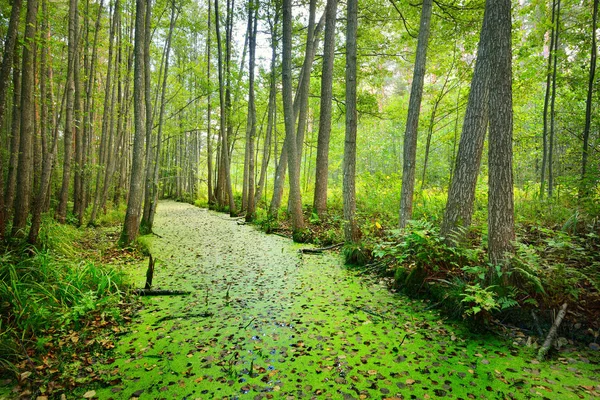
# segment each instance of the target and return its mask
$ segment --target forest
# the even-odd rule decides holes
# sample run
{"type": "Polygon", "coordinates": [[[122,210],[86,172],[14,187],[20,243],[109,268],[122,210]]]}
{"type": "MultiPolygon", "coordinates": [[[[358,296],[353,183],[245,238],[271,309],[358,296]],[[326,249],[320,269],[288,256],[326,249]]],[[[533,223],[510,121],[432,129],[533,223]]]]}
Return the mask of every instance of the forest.
{"type": "Polygon", "coordinates": [[[596,72],[598,45],[598,0],[77,0],[0,0],[0,219],[0,398],[301,398],[487,398],[590,398],[600,396],[600,76],[596,72]]]}

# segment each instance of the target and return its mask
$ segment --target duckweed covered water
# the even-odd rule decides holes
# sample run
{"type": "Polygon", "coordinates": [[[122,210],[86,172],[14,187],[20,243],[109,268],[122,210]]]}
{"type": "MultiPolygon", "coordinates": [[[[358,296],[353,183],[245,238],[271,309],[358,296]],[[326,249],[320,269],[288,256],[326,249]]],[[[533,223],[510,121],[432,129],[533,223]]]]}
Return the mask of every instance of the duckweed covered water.
{"type": "MultiPolygon", "coordinates": [[[[600,368],[597,354],[572,351],[553,362],[537,363],[533,352],[512,346],[511,342],[492,336],[472,335],[464,329],[443,319],[420,303],[389,293],[385,287],[364,280],[345,270],[338,254],[300,255],[297,246],[285,238],[261,233],[251,226],[238,225],[237,220],[185,204],[167,201],[160,204],[155,224],[156,235],[149,239],[150,251],[157,260],[154,283],[157,288],[192,291],[190,296],[145,298],[139,320],[117,345],[118,359],[104,372],[114,377],[114,386],[96,390],[98,399],[196,399],[329,398],[333,399],[454,398],[526,398],[573,399],[600,396],[600,368]]],[[[138,271],[140,287],[145,277],[138,271]]]]}

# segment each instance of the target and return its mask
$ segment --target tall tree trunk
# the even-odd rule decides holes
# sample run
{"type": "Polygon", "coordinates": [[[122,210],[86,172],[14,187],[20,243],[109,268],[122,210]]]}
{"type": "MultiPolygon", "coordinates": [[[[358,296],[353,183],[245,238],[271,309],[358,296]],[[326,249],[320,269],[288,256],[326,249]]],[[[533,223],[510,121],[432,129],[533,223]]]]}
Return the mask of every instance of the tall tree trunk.
{"type": "MultiPolygon", "coordinates": [[[[284,140],[279,160],[276,168],[274,190],[268,213],[272,216],[276,216],[281,204],[285,180],[286,170],[289,162],[288,157],[287,135],[284,140]]],[[[304,62],[301,70],[297,88],[293,103],[294,116],[296,117],[303,113],[305,121],[306,116],[306,112],[301,113],[301,107],[304,98],[308,99],[308,92],[304,97],[302,88],[309,90],[310,86],[308,81],[305,84],[305,79],[310,79],[310,70],[312,67],[312,60],[314,60],[314,50],[319,44],[313,42],[313,45],[306,47],[305,56],[305,61],[310,60],[310,63],[304,62]],[[304,67],[308,67],[308,77],[304,67]]],[[[319,41],[319,33],[322,27],[325,18],[321,18],[320,22],[315,29],[314,41],[319,41]]],[[[296,133],[296,143],[303,142],[304,124],[298,126],[298,132],[302,130],[302,137],[299,139],[296,133]]],[[[288,201],[288,208],[291,208],[291,204],[288,201]]],[[[301,151],[298,155],[298,160],[300,159],[301,151]]],[[[298,175],[300,174],[298,166],[298,175]]]]}
{"type": "Polygon", "coordinates": [[[10,79],[10,73],[13,66],[13,59],[17,42],[18,30],[22,5],[22,0],[13,0],[12,5],[10,18],[5,38],[4,49],[0,71],[0,127],[3,123],[6,105],[6,100],[10,79]]]}
{"type": "Polygon", "coordinates": [[[486,130],[488,124],[490,65],[490,18],[486,9],[480,35],[477,58],[471,85],[453,176],[450,186],[444,217],[441,227],[441,233],[450,244],[462,239],[466,229],[470,226],[475,199],[475,190],[480,167],[486,130]]]}
{"type": "Polygon", "coordinates": [[[115,33],[117,28],[117,18],[119,1],[117,0],[114,7],[109,37],[108,64],[105,86],[104,102],[101,129],[101,136],[98,160],[98,165],[95,182],[96,182],[96,189],[90,219],[90,224],[94,225],[97,215],[103,190],[102,185],[102,178],[108,168],[108,164],[107,160],[112,150],[112,146],[109,146],[112,136],[112,116],[114,108],[114,102],[115,92],[112,80],[112,71],[115,33]]]}
{"type": "Polygon", "coordinates": [[[432,111],[431,111],[427,135],[425,151],[421,181],[420,191],[423,192],[425,185],[426,175],[430,151],[431,140],[433,135],[435,120],[439,106],[444,97],[451,91],[452,87],[447,88],[450,77],[453,73],[456,60],[457,51],[457,47],[455,46],[453,54],[453,60],[450,69],[449,69],[439,94],[435,99],[432,111]]]}
{"type": "Polygon", "coordinates": [[[556,0],[552,0],[552,8],[551,21],[552,25],[550,37],[550,41],[548,55],[548,61],[546,75],[546,86],[543,110],[543,128],[542,137],[543,143],[540,187],[539,197],[543,199],[545,192],[545,187],[548,152],[548,110],[551,90],[552,74],[552,68],[554,48],[554,40],[556,24],[555,22],[556,0]]]}
{"type": "Polygon", "coordinates": [[[271,145],[273,134],[274,125],[276,124],[275,120],[277,89],[276,85],[277,79],[277,69],[276,71],[278,41],[277,36],[277,27],[279,19],[279,8],[275,4],[275,14],[272,22],[269,21],[271,33],[271,48],[272,52],[270,80],[267,123],[267,127],[264,146],[259,182],[255,196],[255,203],[258,203],[262,195],[265,185],[268,165],[270,160],[271,150],[271,145]]]}
{"type": "MultiPolygon", "coordinates": [[[[104,6],[104,1],[100,0],[97,13],[91,51],[91,58],[87,55],[89,51],[86,48],[86,58],[85,67],[88,74],[85,89],[85,97],[84,101],[82,147],[81,163],[78,186],[80,191],[74,210],[78,220],[78,224],[82,226],[84,213],[87,207],[89,193],[90,171],[87,167],[88,161],[88,155],[91,150],[91,138],[93,133],[94,117],[94,97],[93,93],[96,81],[96,67],[98,55],[98,39],[104,6]]],[[[105,142],[100,145],[102,165],[105,165],[105,155],[107,151],[107,140],[104,134],[101,135],[105,142]]],[[[86,47],[89,47],[87,37],[89,34],[86,27],[86,47]]],[[[108,71],[106,75],[110,75],[111,64],[109,59],[108,71]]],[[[110,42],[109,47],[112,47],[112,39],[113,35],[110,35],[110,42]]],[[[107,94],[110,94],[110,85],[107,85],[107,94]]],[[[89,0],[87,1],[88,12],[89,14],[89,0]]]]}
{"type": "Polygon", "coordinates": [[[323,28],[325,21],[325,14],[323,14],[315,28],[316,8],[316,0],[311,0],[309,8],[309,22],[306,43],[305,57],[302,69],[302,73],[298,88],[297,97],[298,107],[294,114],[298,121],[296,134],[297,163],[295,166],[299,177],[301,174],[301,167],[302,153],[306,129],[308,112],[308,105],[312,67],[316,51],[319,45],[320,34],[323,28]]]}
{"type": "MultiPolygon", "coordinates": [[[[0,229],[2,232],[0,236],[4,236],[9,215],[9,213],[12,213],[16,189],[18,163],[20,138],[20,127],[21,119],[20,115],[21,99],[21,69],[19,61],[18,47],[16,47],[13,59],[13,96],[12,117],[10,133],[10,152],[6,185],[6,189],[4,193],[4,204],[3,211],[0,211],[0,229]]],[[[15,46],[20,46],[15,41],[15,46]]]]}
{"type": "Polygon", "coordinates": [[[120,244],[123,246],[129,245],[137,238],[139,230],[141,209],[143,197],[143,185],[144,163],[145,158],[144,149],[144,142],[146,127],[145,121],[146,113],[145,107],[144,52],[146,31],[145,26],[146,7],[151,6],[146,2],[149,0],[136,0],[136,11],[135,30],[134,51],[135,55],[134,64],[134,120],[135,130],[133,148],[133,155],[131,167],[131,173],[126,214],[122,234],[121,232],[120,244]]]}
{"type": "Polygon", "coordinates": [[[153,198],[154,164],[159,161],[154,157],[155,136],[153,134],[153,112],[151,90],[150,50],[151,32],[151,0],[149,0],[146,8],[145,27],[144,58],[144,91],[146,118],[146,149],[144,181],[143,200],[143,208],[140,229],[142,235],[150,233],[152,228],[149,224],[149,219],[150,207],[153,198]]]}
{"type": "Polygon", "coordinates": [[[48,25],[48,17],[47,0],[42,0],[42,22],[41,63],[40,83],[41,105],[41,135],[43,140],[51,137],[51,144],[43,152],[43,162],[39,188],[35,196],[34,206],[32,212],[31,224],[28,236],[28,242],[34,244],[37,242],[39,232],[41,225],[41,217],[44,209],[45,201],[49,192],[53,164],[58,144],[58,129],[55,129],[53,98],[52,90],[50,89],[52,78],[52,72],[50,64],[49,49],[49,45],[50,33],[48,25]]]}
{"type": "Polygon", "coordinates": [[[591,32],[592,40],[591,46],[590,65],[587,99],[586,100],[586,106],[585,123],[583,135],[582,163],[581,170],[581,177],[580,196],[583,197],[589,194],[589,183],[587,176],[587,167],[589,152],[589,142],[592,108],[592,99],[594,84],[596,67],[597,51],[597,41],[596,34],[597,30],[598,0],[594,0],[592,18],[592,28],[591,32]]]}
{"type": "MultiPolygon", "coordinates": [[[[207,96],[207,192],[208,190],[207,198],[209,207],[213,207],[215,200],[213,190],[213,166],[212,161],[213,157],[212,132],[212,123],[211,119],[212,107],[212,84],[209,88],[207,96]]],[[[211,44],[212,34],[211,30],[212,10],[211,0],[208,0],[208,21],[206,45],[207,81],[210,86],[211,78],[211,44]]]]}
{"type": "Polygon", "coordinates": [[[176,8],[175,4],[175,0],[173,0],[169,31],[166,44],[164,68],[163,79],[161,92],[159,118],[157,134],[157,145],[156,145],[154,169],[152,172],[153,176],[152,196],[148,218],[148,227],[149,231],[152,231],[153,223],[158,201],[158,189],[160,165],[159,161],[162,147],[162,133],[164,122],[164,118],[166,102],[166,90],[167,86],[171,44],[172,42],[172,35],[177,17],[175,13],[176,8]]]}
{"type": "Polygon", "coordinates": [[[552,54],[553,60],[552,83],[550,109],[550,131],[548,145],[548,187],[547,194],[548,198],[552,198],[554,185],[554,165],[553,161],[554,155],[555,118],[556,85],[557,71],[558,48],[560,28],[560,20],[561,0],[558,0],[556,7],[556,20],[554,40],[554,46],[552,54]]]}
{"type": "Polygon", "coordinates": [[[304,221],[302,213],[302,202],[300,188],[299,172],[296,168],[298,155],[294,126],[295,117],[293,104],[292,71],[292,0],[283,0],[283,24],[282,79],[282,89],[285,127],[287,143],[288,161],[288,165],[290,172],[290,196],[292,223],[292,227],[295,239],[299,238],[304,228],[304,221]]]}
{"type": "Polygon", "coordinates": [[[321,217],[327,210],[327,197],[329,166],[329,148],[331,128],[332,108],[332,93],[333,71],[335,55],[335,39],[337,4],[337,0],[328,0],[326,7],[326,19],[321,84],[320,111],[318,140],[315,179],[315,187],[313,209],[321,217]]]}
{"type": "Polygon", "coordinates": [[[254,86],[255,74],[255,64],[256,42],[258,14],[259,3],[251,0],[249,8],[249,20],[250,24],[249,39],[249,89],[248,112],[247,142],[248,152],[248,181],[246,221],[250,222],[254,219],[255,209],[255,164],[254,151],[256,132],[256,121],[255,90],[254,86]]]}
{"type": "Polygon", "coordinates": [[[217,188],[217,201],[220,207],[225,206],[225,198],[227,195],[230,214],[235,215],[235,206],[231,183],[229,155],[228,149],[229,147],[227,123],[228,102],[226,101],[224,72],[224,68],[219,21],[218,0],[215,0],[215,26],[217,37],[218,59],[219,86],[220,104],[221,111],[220,122],[220,160],[219,175],[220,187],[217,188]]]}
{"type": "Polygon", "coordinates": [[[78,0],[70,0],[69,9],[69,20],[68,59],[66,84],[67,88],[65,118],[64,139],[63,172],[61,189],[59,198],[59,202],[56,213],[56,218],[59,222],[64,223],[66,219],[67,205],[71,173],[72,157],[72,145],[74,126],[75,84],[74,79],[75,71],[75,59],[77,55],[79,23],[78,0]]]}
{"type": "MultiPolygon", "coordinates": [[[[14,0],[12,3],[11,14],[5,39],[3,56],[2,59],[2,64],[0,68],[0,126],[4,125],[3,124],[6,105],[6,100],[10,79],[10,73],[13,66],[13,61],[15,50],[17,43],[18,29],[22,4],[22,0],[14,0]]],[[[6,220],[7,222],[7,208],[5,202],[4,162],[4,157],[0,154],[0,240],[4,239],[6,220]]]]}
{"type": "Polygon", "coordinates": [[[415,64],[414,69],[404,141],[403,171],[399,218],[399,227],[403,229],[412,217],[416,164],[416,157],[418,130],[418,126],[422,96],[426,64],[426,56],[430,31],[430,25],[432,9],[432,0],[424,0],[421,15],[415,64]]]}
{"type": "Polygon", "coordinates": [[[14,216],[11,237],[24,237],[27,220],[29,214],[32,184],[33,162],[34,123],[35,119],[34,108],[34,87],[35,83],[34,68],[35,60],[34,55],[38,7],[38,0],[28,0],[27,5],[26,26],[25,30],[22,63],[21,102],[21,128],[19,149],[20,153],[18,161],[16,196],[14,211],[14,216]]]}
{"type": "Polygon", "coordinates": [[[490,60],[492,65],[490,85],[489,110],[489,155],[488,159],[489,167],[488,222],[488,254],[491,263],[495,265],[503,263],[506,259],[506,254],[514,252],[513,243],[515,239],[514,217],[512,154],[513,119],[512,100],[512,69],[511,32],[511,0],[487,0],[486,7],[489,7],[490,18],[495,25],[491,28],[492,44],[490,60]]]}
{"type": "Polygon", "coordinates": [[[358,0],[347,0],[346,57],[346,70],[345,74],[346,82],[346,128],[344,150],[343,173],[343,199],[345,240],[349,243],[357,243],[360,238],[360,233],[355,220],[356,204],[355,184],[356,172],[356,147],[357,125],[357,109],[356,107],[357,95],[357,14],[358,0]]]}

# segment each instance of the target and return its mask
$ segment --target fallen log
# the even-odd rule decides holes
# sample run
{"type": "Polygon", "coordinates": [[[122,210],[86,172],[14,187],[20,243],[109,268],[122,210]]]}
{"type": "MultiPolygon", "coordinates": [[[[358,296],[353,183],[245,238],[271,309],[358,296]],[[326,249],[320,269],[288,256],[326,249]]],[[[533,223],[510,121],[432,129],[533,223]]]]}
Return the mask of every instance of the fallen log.
{"type": "Polygon", "coordinates": [[[566,315],[567,303],[564,303],[561,308],[544,342],[542,346],[539,350],[537,357],[538,361],[542,361],[546,355],[553,343],[557,333],[559,327],[565,315],[566,315]]]}
{"type": "Polygon", "coordinates": [[[344,243],[338,243],[333,245],[319,248],[305,248],[298,250],[300,253],[305,254],[319,254],[323,252],[324,251],[330,250],[341,247],[344,243]]]}
{"type": "Polygon", "coordinates": [[[157,289],[137,289],[132,292],[136,295],[143,296],[165,296],[184,295],[188,295],[192,292],[188,291],[177,290],[157,289]]]}

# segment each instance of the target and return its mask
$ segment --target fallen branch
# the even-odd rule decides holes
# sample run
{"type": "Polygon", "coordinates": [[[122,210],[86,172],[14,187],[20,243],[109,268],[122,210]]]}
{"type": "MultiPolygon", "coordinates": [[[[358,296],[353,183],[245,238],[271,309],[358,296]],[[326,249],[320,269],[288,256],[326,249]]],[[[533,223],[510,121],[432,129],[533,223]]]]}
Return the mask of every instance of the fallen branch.
{"type": "Polygon", "coordinates": [[[184,319],[195,318],[205,318],[212,317],[214,314],[211,312],[206,312],[193,314],[175,315],[169,315],[161,318],[156,321],[153,325],[155,325],[161,322],[182,318],[184,319]]]}
{"type": "Polygon", "coordinates": [[[175,290],[157,289],[137,289],[133,291],[133,294],[141,296],[163,296],[184,295],[188,295],[192,292],[188,291],[175,290]]]}
{"type": "Polygon", "coordinates": [[[305,254],[319,254],[323,252],[324,251],[330,250],[341,247],[345,243],[342,243],[344,242],[340,243],[329,246],[318,248],[305,248],[298,250],[300,253],[305,254]]]}
{"type": "Polygon", "coordinates": [[[566,313],[567,303],[564,303],[561,308],[548,334],[544,343],[540,349],[537,357],[538,361],[542,361],[552,345],[556,336],[559,327],[566,313]]]}

